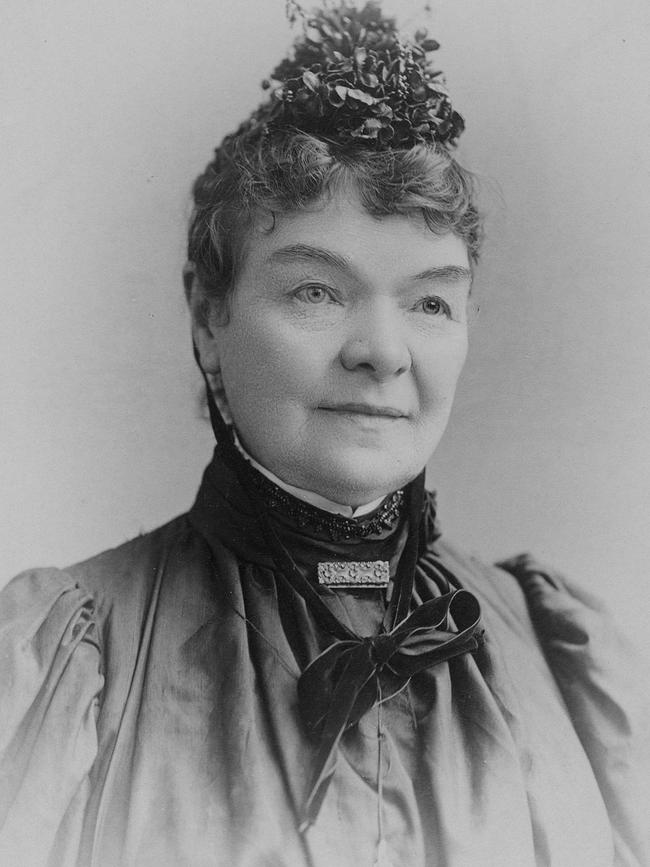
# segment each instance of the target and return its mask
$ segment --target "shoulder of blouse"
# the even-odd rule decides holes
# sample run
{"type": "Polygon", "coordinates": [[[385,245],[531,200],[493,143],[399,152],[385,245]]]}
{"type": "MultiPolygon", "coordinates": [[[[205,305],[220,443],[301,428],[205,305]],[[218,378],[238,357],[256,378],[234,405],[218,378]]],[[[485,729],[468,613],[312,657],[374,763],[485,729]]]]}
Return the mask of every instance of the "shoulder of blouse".
{"type": "Polygon", "coordinates": [[[591,765],[611,820],[616,852],[616,864],[640,867],[650,863],[650,837],[647,824],[647,805],[650,801],[650,701],[648,697],[649,666],[628,634],[624,624],[619,625],[600,598],[528,554],[517,555],[492,566],[461,553],[442,539],[436,544],[462,584],[477,595],[486,614],[486,626],[517,633],[529,643],[533,641],[542,652],[548,667],[560,691],[573,725],[591,765]]]}
{"type": "Polygon", "coordinates": [[[40,569],[21,573],[0,592],[0,693],[2,700],[0,719],[0,863],[45,864],[63,823],[79,826],[89,785],[88,776],[97,752],[96,719],[98,701],[103,685],[98,634],[94,618],[94,601],[89,591],[67,573],[54,569],[40,569]]]}
{"type": "Polygon", "coordinates": [[[124,618],[131,620],[140,616],[147,605],[157,581],[168,566],[169,562],[183,558],[185,549],[194,536],[186,515],[181,515],[166,524],[137,536],[119,545],[65,568],[65,572],[73,581],[86,588],[92,597],[94,604],[95,618],[102,638],[111,620],[124,618]]]}
{"type": "Polygon", "coordinates": [[[521,586],[535,632],[597,780],[612,823],[617,864],[642,865],[650,863],[650,841],[647,825],[647,805],[650,801],[650,737],[648,730],[650,703],[648,699],[649,667],[625,629],[625,624],[619,625],[600,598],[528,554],[522,554],[497,563],[497,568],[510,574],[521,586]]]}
{"type": "Polygon", "coordinates": [[[199,544],[184,515],[160,528],[65,569],[41,568],[21,572],[0,591],[0,693],[3,702],[0,717],[0,863],[46,864],[59,839],[71,840],[80,826],[91,784],[91,772],[99,749],[97,724],[106,683],[106,663],[103,651],[108,641],[125,644],[124,636],[137,638],[156,584],[171,558],[187,559],[183,549],[199,544]],[[117,640],[107,635],[117,626],[117,640]]]}

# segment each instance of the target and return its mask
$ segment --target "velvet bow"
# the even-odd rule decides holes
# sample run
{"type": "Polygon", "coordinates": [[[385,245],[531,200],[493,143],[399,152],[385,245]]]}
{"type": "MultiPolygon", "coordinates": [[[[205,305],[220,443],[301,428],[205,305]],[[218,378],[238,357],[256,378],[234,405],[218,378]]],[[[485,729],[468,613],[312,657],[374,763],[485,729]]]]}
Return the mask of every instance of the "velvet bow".
{"type": "Polygon", "coordinates": [[[467,590],[454,590],[421,605],[391,630],[373,637],[336,641],[310,663],[298,681],[298,695],[302,716],[308,731],[319,739],[320,743],[301,828],[306,829],[315,821],[335,768],[337,748],[343,733],[377,703],[385,701],[405,688],[411,677],[424,670],[460,655],[477,649],[480,636],[480,606],[474,595],[467,590]]]}

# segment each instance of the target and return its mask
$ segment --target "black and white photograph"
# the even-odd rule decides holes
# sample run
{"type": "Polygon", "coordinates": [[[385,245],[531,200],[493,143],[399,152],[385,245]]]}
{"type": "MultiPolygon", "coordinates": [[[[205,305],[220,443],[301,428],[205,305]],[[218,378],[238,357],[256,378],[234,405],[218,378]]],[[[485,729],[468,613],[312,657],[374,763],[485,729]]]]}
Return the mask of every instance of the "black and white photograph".
{"type": "Polygon", "coordinates": [[[5,283],[0,321],[0,553],[0,867],[650,867],[650,457],[650,8],[645,0],[195,0],[111,0],[110,4],[7,0],[1,15],[2,242],[5,283]]]}

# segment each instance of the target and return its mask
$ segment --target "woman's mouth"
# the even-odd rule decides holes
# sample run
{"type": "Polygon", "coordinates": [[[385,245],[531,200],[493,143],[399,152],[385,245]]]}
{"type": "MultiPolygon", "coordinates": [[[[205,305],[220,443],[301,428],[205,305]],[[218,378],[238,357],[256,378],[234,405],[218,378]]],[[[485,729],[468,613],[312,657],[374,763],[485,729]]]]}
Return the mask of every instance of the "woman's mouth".
{"type": "Polygon", "coordinates": [[[374,404],[348,402],[350,403],[331,404],[321,405],[319,409],[329,412],[337,413],[345,415],[354,415],[362,417],[367,417],[391,419],[399,419],[408,418],[409,414],[401,409],[391,406],[386,406],[374,404]]]}

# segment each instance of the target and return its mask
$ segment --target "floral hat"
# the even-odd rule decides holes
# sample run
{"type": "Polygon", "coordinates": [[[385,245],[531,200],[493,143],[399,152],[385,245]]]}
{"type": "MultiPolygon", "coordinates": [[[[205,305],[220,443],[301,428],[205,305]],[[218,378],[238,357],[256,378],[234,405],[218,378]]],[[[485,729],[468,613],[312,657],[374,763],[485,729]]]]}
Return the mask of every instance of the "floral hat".
{"type": "Polygon", "coordinates": [[[332,139],[342,143],[355,143],[379,150],[410,147],[420,143],[453,147],[464,128],[464,120],[452,106],[442,72],[434,68],[431,57],[440,45],[421,27],[410,40],[403,39],[398,31],[395,18],[383,15],[378,0],[370,0],[360,9],[346,1],[306,14],[295,0],[287,0],[287,12],[291,23],[302,18],[302,32],[295,41],[291,55],[282,61],[262,84],[270,96],[230,138],[291,128],[332,139]]]}

